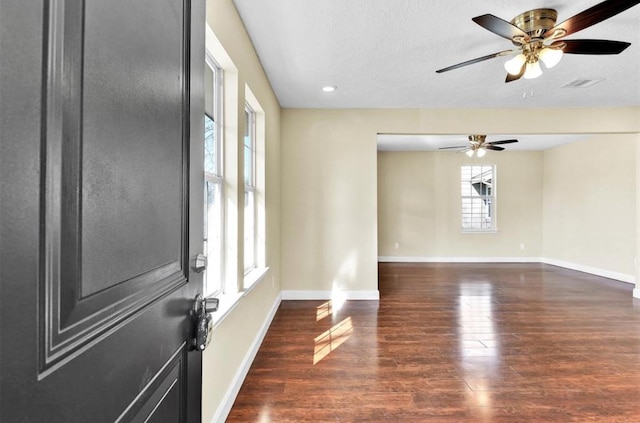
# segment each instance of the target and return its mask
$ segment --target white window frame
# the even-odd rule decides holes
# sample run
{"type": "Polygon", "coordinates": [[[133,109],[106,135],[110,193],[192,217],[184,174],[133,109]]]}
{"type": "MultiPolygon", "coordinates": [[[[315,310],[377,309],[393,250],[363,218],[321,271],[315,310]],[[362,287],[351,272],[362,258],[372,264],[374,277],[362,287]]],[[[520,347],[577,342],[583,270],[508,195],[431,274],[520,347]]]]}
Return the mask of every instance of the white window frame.
{"type": "MultiPolygon", "coordinates": [[[[216,142],[215,149],[216,163],[214,163],[214,172],[204,171],[204,193],[205,197],[204,208],[204,218],[207,219],[207,183],[215,184],[218,188],[220,205],[218,203],[220,222],[215,222],[219,227],[220,238],[218,248],[220,255],[217,261],[214,257],[208,257],[208,266],[203,276],[203,291],[206,296],[216,296],[225,291],[225,253],[224,242],[226,233],[224,200],[225,196],[224,189],[224,171],[223,167],[224,141],[223,89],[224,83],[224,74],[222,69],[214,59],[207,50],[204,63],[213,71],[214,78],[213,85],[213,116],[209,116],[215,123],[215,138],[216,142]],[[220,279],[213,288],[212,272],[220,279]],[[218,268],[214,269],[211,264],[218,262],[218,268]]],[[[208,233],[205,233],[205,254],[209,255],[208,246],[208,233]]],[[[207,221],[207,228],[212,223],[207,221]]]]}
{"type": "MultiPolygon", "coordinates": [[[[247,148],[250,156],[249,164],[250,169],[248,181],[243,174],[244,186],[244,198],[251,197],[251,202],[253,205],[251,215],[252,222],[251,226],[252,230],[250,234],[244,233],[244,271],[245,275],[249,273],[257,267],[257,217],[256,194],[256,114],[254,110],[249,104],[245,102],[245,115],[246,119],[245,138],[243,142],[243,157],[246,157],[247,148]],[[247,260],[247,239],[251,237],[251,254],[252,260],[247,260]],[[247,137],[250,142],[247,146],[247,137]]],[[[248,215],[244,213],[244,227],[246,232],[248,215]]],[[[246,159],[244,163],[246,167],[246,159]]],[[[246,168],[244,172],[246,175],[246,168]]]]}
{"type": "Polygon", "coordinates": [[[476,164],[472,165],[461,165],[460,172],[460,184],[461,206],[460,219],[462,232],[467,233],[493,233],[497,232],[497,201],[496,190],[497,170],[495,164],[476,164]],[[489,185],[489,194],[469,192],[465,193],[465,186],[473,181],[474,176],[480,178],[480,184],[485,185],[489,185]],[[486,184],[483,175],[490,170],[491,176],[489,184],[486,184]],[[481,211],[474,211],[472,202],[480,202],[481,211]],[[472,179],[470,180],[465,180],[465,168],[470,168],[469,173],[472,179]],[[486,225],[487,221],[486,213],[488,216],[488,225],[486,225]],[[475,221],[481,224],[474,224],[475,221]],[[469,208],[472,209],[464,211],[469,208]]]}

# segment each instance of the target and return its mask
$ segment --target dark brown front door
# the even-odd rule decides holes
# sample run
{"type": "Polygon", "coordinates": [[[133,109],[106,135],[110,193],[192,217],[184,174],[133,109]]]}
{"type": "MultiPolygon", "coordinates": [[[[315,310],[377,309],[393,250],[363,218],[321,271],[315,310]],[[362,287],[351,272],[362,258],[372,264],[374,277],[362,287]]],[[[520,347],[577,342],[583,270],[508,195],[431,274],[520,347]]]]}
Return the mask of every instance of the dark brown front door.
{"type": "Polygon", "coordinates": [[[194,256],[202,250],[202,173],[204,33],[204,3],[200,0],[0,0],[0,161],[1,202],[0,275],[1,422],[201,422],[201,354],[188,348],[194,325],[189,313],[202,286],[201,275],[192,271],[194,256]]]}

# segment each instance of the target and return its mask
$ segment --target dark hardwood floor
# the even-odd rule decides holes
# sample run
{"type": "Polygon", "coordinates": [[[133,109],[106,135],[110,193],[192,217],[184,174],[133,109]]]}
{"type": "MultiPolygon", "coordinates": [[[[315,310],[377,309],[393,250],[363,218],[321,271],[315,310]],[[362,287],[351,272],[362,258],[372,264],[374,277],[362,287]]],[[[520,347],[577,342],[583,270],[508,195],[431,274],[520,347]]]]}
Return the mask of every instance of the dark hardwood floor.
{"type": "Polygon", "coordinates": [[[228,417],[228,422],[358,422],[362,421],[417,422],[603,422],[640,423],[640,301],[632,298],[633,285],[541,264],[379,264],[380,301],[348,301],[343,304],[321,301],[283,301],[228,417]]]}

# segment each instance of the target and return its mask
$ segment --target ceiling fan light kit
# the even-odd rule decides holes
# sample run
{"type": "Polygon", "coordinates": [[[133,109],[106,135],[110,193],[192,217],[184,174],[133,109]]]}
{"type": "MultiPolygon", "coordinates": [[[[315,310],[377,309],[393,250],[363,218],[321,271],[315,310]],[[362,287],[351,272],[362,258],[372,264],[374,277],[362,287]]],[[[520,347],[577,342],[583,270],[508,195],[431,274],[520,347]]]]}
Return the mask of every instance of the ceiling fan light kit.
{"type": "Polygon", "coordinates": [[[526,66],[523,77],[526,79],[531,79],[539,77],[543,73],[538,61],[542,61],[547,69],[553,68],[555,66],[559,63],[563,56],[563,52],[560,48],[543,47],[535,51],[528,50],[526,55],[522,53],[505,62],[504,66],[506,71],[510,74],[515,76],[519,75],[522,71],[523,66],[526,66]]]}
{"type": "Polygon", "coordinates": [[[511,59],[505,62],[504,66],[506,71],[511,75],[515,75],[519,74],[524,64],[527,63],[527,58],[524,54],[520,53],[511,59]]]}
{"type": "Polygon", "coordinates": [[[542,70],[538,61],[537,60],[535,61],[527,62],[523,76],[526,79],[533,79],[538,77],[542,75],[542,70]]]}
{"type": "Polygon", "coordinates": [[[551,69],[559,63],[564,54],[600,55],[619,54],[629,46],[628,42],[588,39],[559,41],[558,39],[572,34],[616,15],[638,4],[640,0],[607,0],[583,11],[559,24],[556,24],[558,13],[553,9],[535,9],[522,13],[508,22],[490,14],[478,16],[471,20],[484,28],[511,41],[516,48],[484,56],[437,70],[437,74],[498,57],[516,55],[504,64],[507,75],[505,82],[511,82],[521,78],[532,79],[539,77],[543,72],[539,62],[542,61],[547,69],[551,69]]]}
{"type": "Polygon", "coordinates": [[[538,57],[545,65],[549,69],[555,67],[559,63],[562,58],[564,54],[562,49],[549,47],[544,47],[539,53],[538,57]]]}
{"type": "MultiPolygon", "coordinates": [[[[512,20],[511,24],[525,32],[532,38],[528,38],[521,36],[515,36],[512,41],[522,52],[517,55],[513,58],[505,62],[505,69],[510,74],[514,76],[520,75],[524,65],[524,74],[521,76],[527,79],[533,79],[542,75],[542,70],[538,61],[544,62],[546,68],[550,69],[558,64],[563,56],[563,52],[561,47],[556,45],[552,46],[546,44],[543,35],[556,25],[557,13],[554,9],[535,9],[519,15],[512,20]]],[[[559,31],[556,36],[564,35],[564,31],[559,31]]]]}
{"type": "Polygon", "coordinates": [[[483,158],[487,151],[487,150],[502,151],[506,149],[498,144],[509,144],[518,142],[518,140],[513,139],[489,142],[486,142],[486,135],[468,135],[468,146],[461,146],[443,147],[439,150],[458,149],[460,153],[464,153],[470,158],[475,155],[479,158],[483,158]]]}

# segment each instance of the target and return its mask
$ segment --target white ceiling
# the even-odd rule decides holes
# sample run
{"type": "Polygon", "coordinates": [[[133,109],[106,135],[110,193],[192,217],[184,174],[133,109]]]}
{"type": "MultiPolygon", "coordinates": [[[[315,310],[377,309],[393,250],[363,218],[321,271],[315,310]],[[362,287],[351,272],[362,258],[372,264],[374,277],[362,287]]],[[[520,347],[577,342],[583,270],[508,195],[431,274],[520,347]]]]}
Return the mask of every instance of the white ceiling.
{"type": "MultiPolygon", "coordinates": [[[[377,147],[379,151],[436,151],[442,147],[463,146],[468,145],[468,135],[464,134],[456,135],[417,135],[395,134],[379,134],[377,137],[377,147]]],[[[500,135],[489,135],[486,139],[487,142],[511,139],[517,139],[519,142],[506,145],[501,145],[505,150],[512,151],[527,151],[544,150],[561,145],[586,140],[592,136],[588,134],[564,134],[560,135],[552,134],[521,134],[517,135],[509,134],[502,134],[500,135]]],[[[454,152],[457,150],[447,150],[454,152]]]]}
{"type": "Polygon", "coordinates": [[[522,12],[537,8],[552,8],[558,11],[560,22],[596,4],[600,0],[522,0],[517,2],[505,0],[274,0],[234,0],[281,106],[285,108],[513,108],[640,106],[640,6],[636,6],[609,19],[567,37],[567,39],[606,39],[631,42],[631,46],[619,55],[603,56],[565,55],[560,64],[535,80],[520,80],[505,85],[504,58],[498,58],[437,75],[434,70],[513,47],[509,41],[477,25],[470,18],[489,13],[508,21],[522,12]],[[603,79],[590,88],[560,88],[575,79],[603,79]],[[320,88],[325,85],[337,85],[337,91],[325,94],[320,88]]]}

